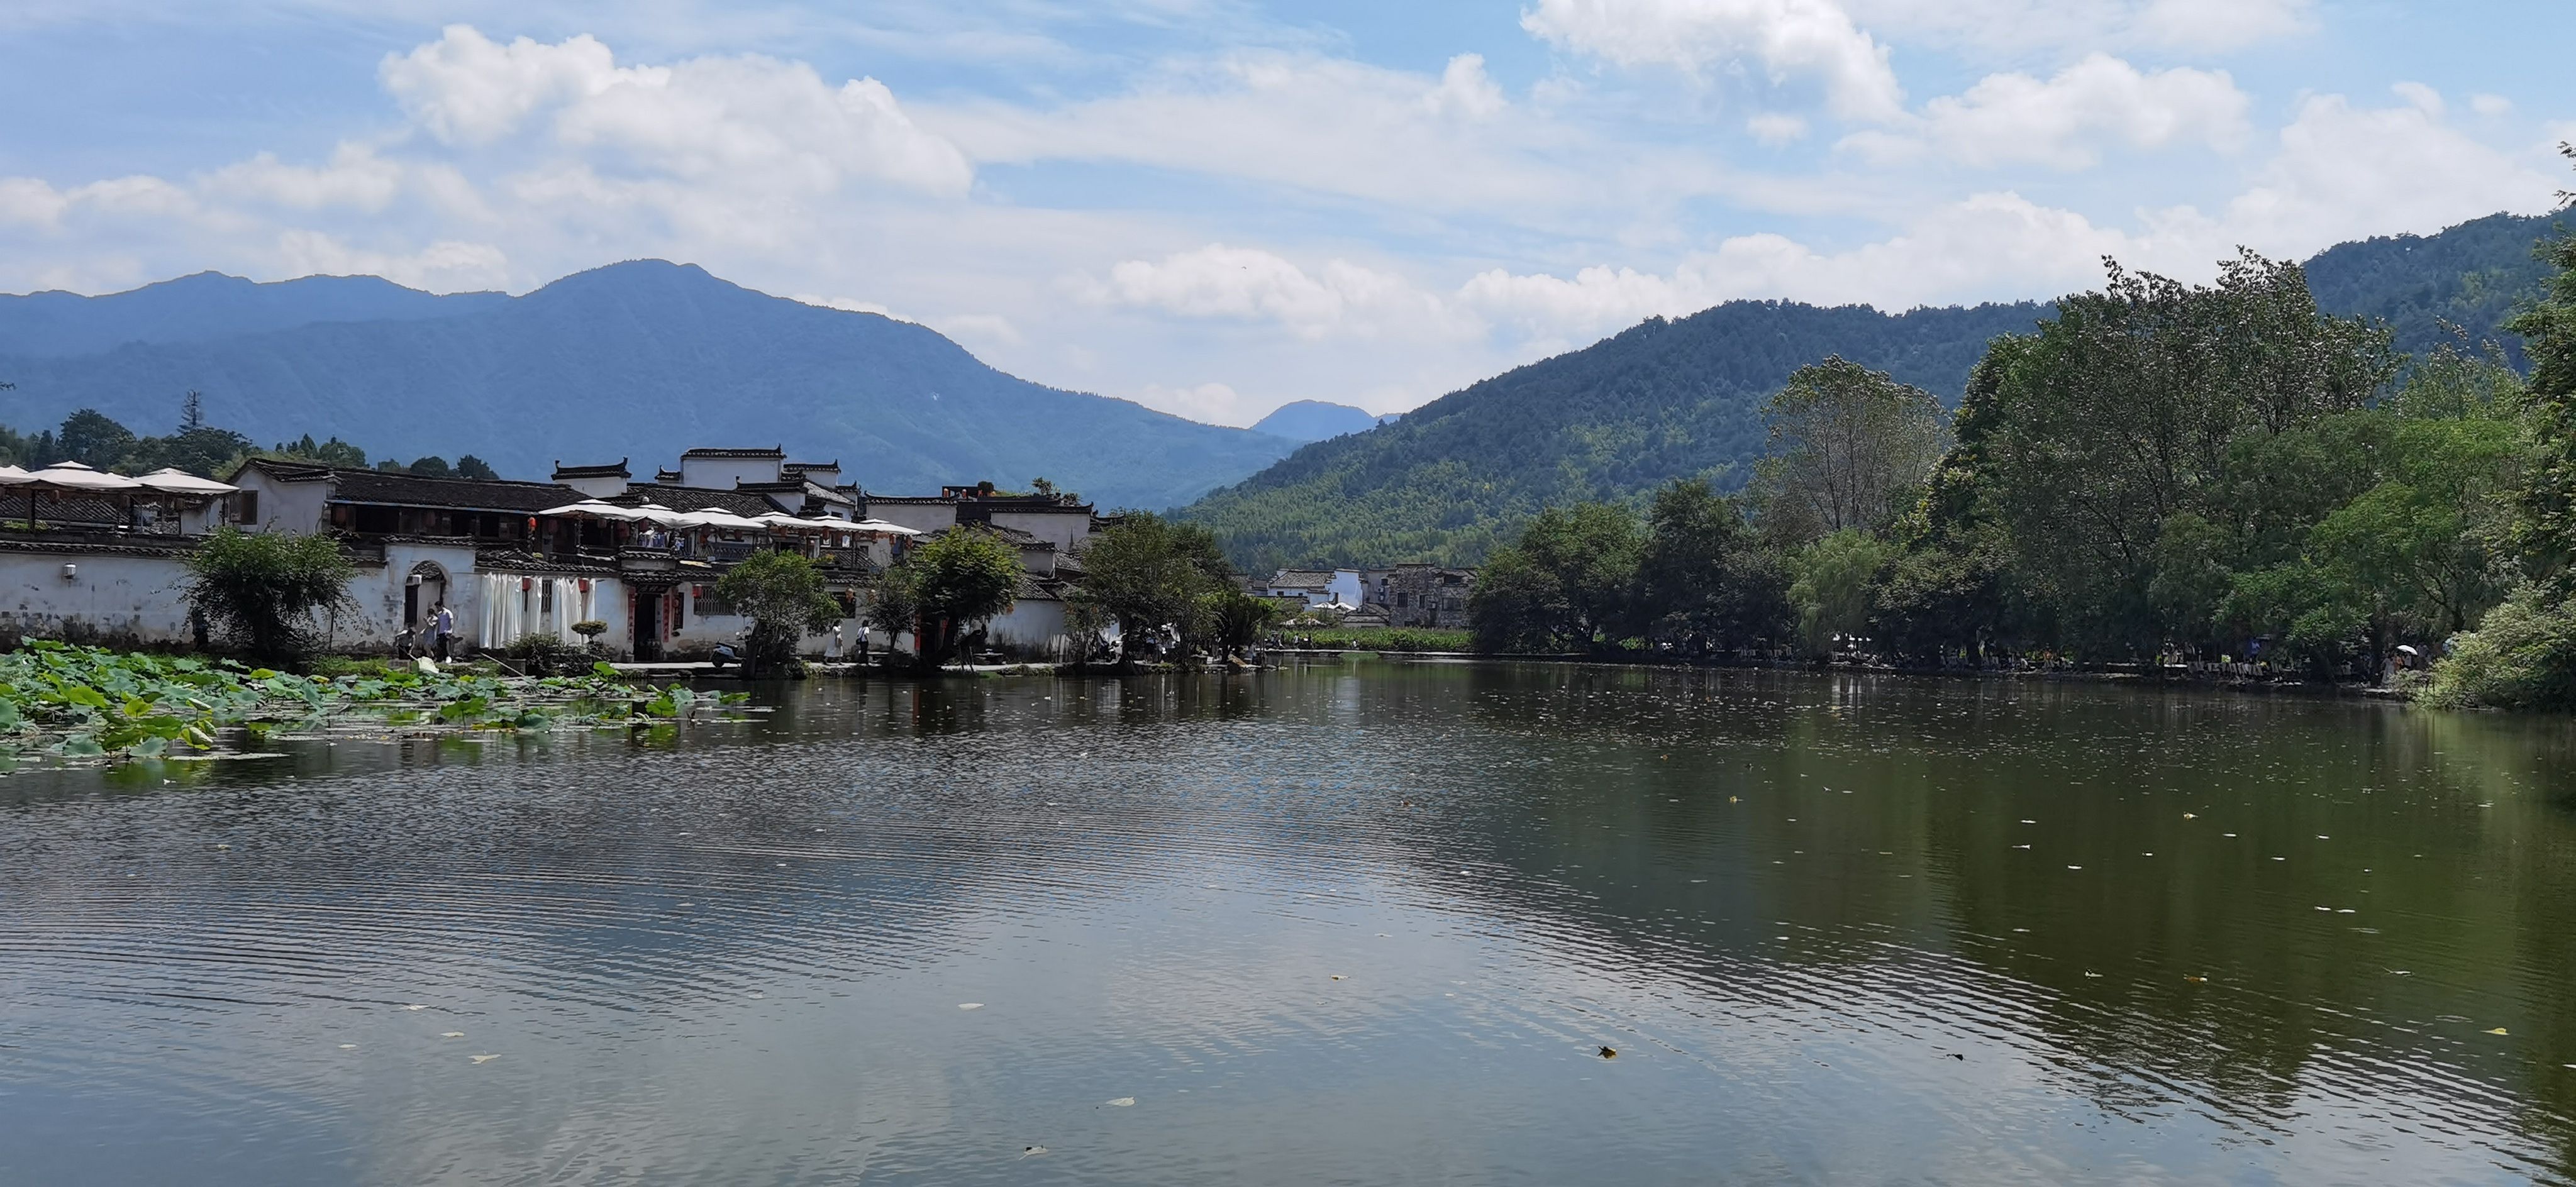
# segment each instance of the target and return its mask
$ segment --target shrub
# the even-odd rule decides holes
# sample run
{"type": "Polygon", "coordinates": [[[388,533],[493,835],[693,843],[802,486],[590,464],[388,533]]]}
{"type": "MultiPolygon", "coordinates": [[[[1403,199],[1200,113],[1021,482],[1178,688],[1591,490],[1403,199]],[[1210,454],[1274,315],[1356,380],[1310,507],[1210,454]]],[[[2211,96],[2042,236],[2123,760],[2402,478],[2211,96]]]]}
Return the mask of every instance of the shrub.
{"type": "Polygon", "coordinates": [[[794,553],[768,551],[757,553],[733,567],[715,586],[716,597],[753,621],[746,646],[748,666],[757,672],[794,663],[797,645],[807,630],[826,630],[842,616],[841,606],[827,594],[823,573],[807,558],[794,553]]]}
{"type": "Polygon", "coordinates": [[[2576,596],[2555,596],[2536,586],[2524,586],[2486,615],[2475,632],[2457,637],[2452,652],[2436,663],[2431,684],[2418,697],[2423,704],[2452,708],[2480,707],[2563,711],[2576,709],[2576,596]]]}
{"type": "Polygon", "coordinates": [[[209,535],[184,561],[190,576],[184,591],[193,608],[254,659],[269,664],[286,664],[306,655],[318,640],[316,617],[355,606],[345,590],[355,571],[332,538],[320,535],[251,534],[226,526],[209,535]]]}

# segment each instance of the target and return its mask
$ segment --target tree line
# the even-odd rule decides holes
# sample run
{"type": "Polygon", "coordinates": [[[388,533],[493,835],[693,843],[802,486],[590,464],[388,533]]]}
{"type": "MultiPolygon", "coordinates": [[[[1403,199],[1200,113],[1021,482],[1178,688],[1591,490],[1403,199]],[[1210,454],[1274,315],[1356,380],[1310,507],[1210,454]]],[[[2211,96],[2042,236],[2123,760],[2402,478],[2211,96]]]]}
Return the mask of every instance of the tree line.
{"type": "Polygon", "coordinates": [[[318,443],[311,435],[261,448],[244,434],[206,423],[196,392],[183,398],[179,420],[172,432],[164,435],[142,435],[95,409],[75,410],[56,428],[27,433],[0,425],[0,463],[34,469],[72,461],[100,470],[138,475],[169,467],[211,479],[223,479],[252,457],[266,457],[348,468],[365,468],[430,477],[499,479],[497,471],[470,453],[451,463],[434,454],[405,463],[389,457],[371,463],[365,451],[334,436],[318,443]]]}
{"type": "Polygon", "coordinates": [[[1846,651],[1906,665],[1975,664],[2037,655],[2098,662],[2249,658],[2321,678],[2364,677],[2445,653],[2425,694],[2446,703],[2576,707],[2576,236],[2543,244],[2549,287],[2510,321],[2532,363],[2526,377],[2493,345],[2459,338],[2412,357],[2399,353],[2384,323],[2322,314],[2299,266],[2243,252],[2205,286],[2109,266],[2103,289],[2063,298],[2033,332],[1992,339],[1952,416],[1930,394],[1837,356],[1801,368],[1764,408],[1768,447],[1745,491],[1724,497],[1701,479],[1668,483],[1643,504],[1582,502],[1547,509],[1487,561],[1469,606],[1479,646],[1496,651],[1794,652],[1814,659],[1846,651]]]}

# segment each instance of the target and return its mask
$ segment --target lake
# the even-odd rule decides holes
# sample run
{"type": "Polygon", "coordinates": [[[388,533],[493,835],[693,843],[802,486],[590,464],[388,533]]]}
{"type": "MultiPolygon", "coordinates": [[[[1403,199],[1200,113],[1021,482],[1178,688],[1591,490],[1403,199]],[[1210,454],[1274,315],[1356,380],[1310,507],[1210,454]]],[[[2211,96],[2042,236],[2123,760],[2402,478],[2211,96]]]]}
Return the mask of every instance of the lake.
{"type": "Polygon", "coordinates": [[[2376,704],[2058,683],[1353,661],[1265,673],[1107,680],[820,681],[761,690],[753,719],[651,732],[290,745],[282,759],[11,773],[0,792],[0,1184],[843,1183],[2571,1182],[2576,1154],[2576,732],[2566,722],[2424,713],[2376,704]]]}

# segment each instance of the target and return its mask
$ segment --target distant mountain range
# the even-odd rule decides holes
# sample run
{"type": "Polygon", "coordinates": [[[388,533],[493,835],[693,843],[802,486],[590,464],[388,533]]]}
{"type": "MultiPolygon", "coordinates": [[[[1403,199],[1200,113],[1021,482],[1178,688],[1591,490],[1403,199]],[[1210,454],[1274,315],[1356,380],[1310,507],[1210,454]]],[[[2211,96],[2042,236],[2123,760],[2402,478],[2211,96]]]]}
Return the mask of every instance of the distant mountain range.
{"type": "Polygon", "coordinates": [[[1317,441],[1374,428],[1380,423],[1378,417],[1356,407],[1312,400],[1300,400],[1283,405],[1252,426],[1253,431],[1265,433],[1302,443],[1317,441]]]}
{"type": "MultiPolygon", "coordinates": [[[[1474,561],[1542,505],[1582,498],[1634,498],[1677,475],[1740,482],[1763,447],[1758,408],[1795,367],[1838,353],[1953,399],[1991,336],[2026,329],[2050,308],[2033,302],[1884,314],[1870,308],[1737,301],[1677,320],[1653,319],[1593,346],[1514,370],[1385,421],[1349,406],[1298,400],[1248,430],[1200,424],[1124,401],[1041,386],[996,371],[927,327],[760,295],[689,266],[642,260],[580,273],[525,295],[420,293],[374,277],[317,277],[262,285],[209,272],[98,298],[55,292],[0,298],[1,424],[32,431],[92,406],[142,432],[167,431],[185,391],[202,391],[207,420],[265,442],[336,435],[378,454],[479,456],[513,477],[543,477],[555,462],[631,461],[641,476],[691,446],[786,445],[797,460],[834,462],[873,491],[904,492],[987,478],[1013,486],[1041,476],[1109,507],[1176,508],[1217,528],[1238,562],[1260,570],[1279,564],[1474,561]]],[[[2387,319],[2404,349],[2421,351],[2457,335],[2483,340],[2547,275],[2531,253],[2548,220],[2495,215],[2429,237],[2399,236],[2337,245],[2306,264],[2324,308],[2387,319]]]]}
{"type": "MultiPolygon", "coordinates": [[[[1759,409],[1795,369],[1837,353],[1954,401],[1991,337],[2030,329],[2052,306],[2030,302],[1885,314],[1866,306],[1824,308],[1785,302],[1738,301],[1675,320],[1653,319],[1590,347],[1522,367],[1434,401],[1379,429],[1307,444],[1277,464],[1181,512],[1214,528],[1237,563],[1259,573],[1277,566],[1381,565],[1410,559],[1472,564],[1545,505],[1588,499],[1632,500],[1676,477],[1707,476],[1727,488],[1741,485],[1765,447],[1759,409]]],[[[2416,353],[2465,335],[2471,343],[2498,338],[2518,363],[2520,346],[2497,328],[2518,302],[2536,293],[2547,273],[2532,251],[2551,226],[2547,219],[2495,215],[2429,237],[2399,236],[2338,245],[2305,265],[2321,306],[2333,313],[2378,317],[2393,326],[2400,347],[2416,353]]]]}
{"type": "Polygon", "coordinates": [[[475,454],[512,477],[544,477],[554,464],[631,460],[643,476],[690,446],[786,446],[795,460],[834,462],[872,491],[908,493],[987,478],[1015,487],[1041,475],[1106,507],[1174,507],[1257,470],[1294,449],[1292,439],[1197,423],[1115,399],[1045,387],[996,371],[931,329],[875,315],[821,308],[749,291],[689,266],[642,260],[579,273],[518,298],[492,292],[434,296],[373,278],[314,278],[261,285],[211,272],[99,298],[53,292],[0,298],[0,375],[18,386],[0,394],[0,422],[25,430],[48,427],[78,408],[93,407],[142,432],[166,431],[186,390],[202,391],[207,420],[264,442],[336,435],[369,450],[412,456],[475,454]]]}

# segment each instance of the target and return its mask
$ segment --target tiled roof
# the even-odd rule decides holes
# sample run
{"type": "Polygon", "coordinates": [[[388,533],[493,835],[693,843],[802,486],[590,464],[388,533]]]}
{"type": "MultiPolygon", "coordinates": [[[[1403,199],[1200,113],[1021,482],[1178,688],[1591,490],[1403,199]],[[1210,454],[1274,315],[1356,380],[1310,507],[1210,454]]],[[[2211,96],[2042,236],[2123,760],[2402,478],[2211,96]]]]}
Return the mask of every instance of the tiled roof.
{"type": "Polygon", "coordinates": [[[1267,584],[1272,587],[1299,588],[1323,588],[1331,583],[1335,574],[1329,571],[1283,570],[1278,571],[1267,584]]]}
{"type": "Polygon", "coordinates": [[[585,497],[575,490],[558,484],[517,481],[427,477],[369,469],[315,466],[256,459],[247,464],[284,481],[329,481],[332,485],[331,501],[344,503],[527,513],[575,502],[585,497]]]}
{"type": "Polygon", "coordinates": [[[681,454],[681,458],[754,459],[786,458],[782,447],[764,448],[694,448],[686,450],[681,454]]]}
{"type": "Polygon", "coordinates": [[[557,460],[552,476],[558,481],[568,478],[582,478],[605,477],[630,478],[631,474],[628,465],[630,459],[622,458],[618,463],[610,464],[566,466],[557,460]]]}

